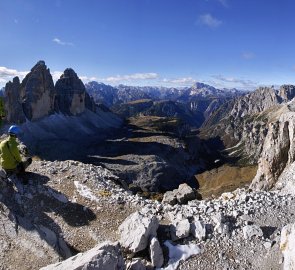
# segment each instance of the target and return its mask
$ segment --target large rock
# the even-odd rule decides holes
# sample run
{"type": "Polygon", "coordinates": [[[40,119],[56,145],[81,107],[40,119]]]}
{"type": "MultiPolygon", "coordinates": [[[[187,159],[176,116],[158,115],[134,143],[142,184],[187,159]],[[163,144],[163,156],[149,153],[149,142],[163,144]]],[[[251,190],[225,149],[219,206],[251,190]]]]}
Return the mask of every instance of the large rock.
{"type": "Polygon", "coordinates": [[[154,267],[159,268],[163,265],[164,261],[164,258],[162,249],[158,240],[156,237],[154,237],[151,239],[150,248],[150,254],[151,262],[154,267]]]}
{"type": "Polygon", "coordinates": [[[6,121],[19,124],[25,122],[25,115],[23,111],[22,105],[22,101],[24,97],[24,93],[21,93],[20,82],[18,77],[14,77],[13,82],[8,82],[5,87],[4,96],[5,103],[6,117],[6,121]]]}
{"type": "Polygon", "coordinates": [[[196,195],[193,189],[185,183],[181,184],[180,183],[177,193],[177,199],[180,204],[184,204],[191,200],[192,200],[196,199],[196,195]]]}
{"type": "Polygon", "coordinates": [[[263,233],[260,227],[256,225],[247,225],[243,227],[243,234],[245,239],[250,239],[255,236],[261,236],[259,237],[263,236],[263,233]]]}
{"type": "Polygon", "coordinates": [[[125,219],[125,220],[119,227],[120,238],[120,242],[123,247],[128,249],[133,252],[137,252],[145,249],[148,245],[151,238],[157,235],[157,231],[159,224],[159,222],[156,216],[145,216],[138,212],[135,212],[125,219]]]}
{"type": "Polygon", "coordinates": [[[295,158],[295,142],[294,138],[295,118],[295,112],[289,112],[282,115],[279,120],[275,122],[270,124],[268,133],[266,138],[264,142],[263,149],[261,156],[258,163],[258,168],[257,173],[251,184],[251,188],[259,190],[267,190],[273,187],[284,169],[294,162],[295,158]]]}
{"type": "Polygon", "coordinates": [[[46,65],[44,61],[39,61],[31,70],[31,72],[26,75],[20,86],[21,95],[22,99],[22,103],[23,111],[27,119],[33,121],[42,118],[51,114],[54,112],[55,90],[53,80],[49,70],[46,65]]]}
{"type": "Polygon", "coordinates": [[[125,269],[124,260],[122,256],[119,244],[117,243],[105,242],[91,249],[84,253],[80,253],[64,261],[41,268],[43,270],[87,270],[97,269],[106,270],[121,270],[125,269]]]}
{"type": "Polygon", "coordinates": [[[182,220],[175,220],[170,226],[171,239],[174,241],[176,240],[185,238],[189,236],[190,230],[190,224],[187,218],[182,220]]]}
{"type": "Polygon", "coordinates": [[[295,224],[290,224],[282,228],[281,236],[280,249],[282,250],[284,258],[284,270],[294,270],[295,268],[295,224]]]}
{"type": "Polygon", "coordinates": [[[173,205],[177,204],[177,198],[176,196],[177,190],[172,190],[174,191],[169,191],[165,192],[164,197],[163,195],[162,203],[167,203],[173,205]]]}
{"type": "Polygon", "coordinates": [[[191,223],[190,231],[194,237],[200,241],[206,239],[206,228],[205,224],[201,221],[199,220],[197,220],[191,223]]]}
{"type": "Polygon", "coordinates": [[[81,114],[85,109],[85,104],[86,94],[85,87],[82,81],[78,77],[74,70],[68,67],[61,76],[59,80],[57,81],[55,86],[57,94],[57,100],[55,106],[56,110],[68,115],[74,115],[81,114]]]}
{"type": "Polygon", "coordinates": [[[145,270],[147,269],[143,260],[139,258],[134,258],[136,259],[132,259],[132,261],[127,264],[127,270],[145,270]]]}
{"type": "Polygon", "coordinates": [[[172,191],[167,191],[164,195],[162,202],[164,203],[168,203],[169,204],[174,205],[178,203],[181,204],[185,204],[189,201],[193,200],[197,198],[196,191],[193,190],[190,186],[185,183],[179,185],[178,189],[176,189],[172,191]]]}

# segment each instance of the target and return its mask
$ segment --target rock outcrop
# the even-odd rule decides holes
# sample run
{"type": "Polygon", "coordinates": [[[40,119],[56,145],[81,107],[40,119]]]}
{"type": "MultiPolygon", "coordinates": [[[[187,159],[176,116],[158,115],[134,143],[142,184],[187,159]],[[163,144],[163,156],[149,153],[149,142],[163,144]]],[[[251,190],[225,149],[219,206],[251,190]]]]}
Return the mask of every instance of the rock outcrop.
{"type": "Polygon", "coordinates": [[[158,219],[154,216],[145,216],[138,212],[131,215],[121,224],[119,228],[120,238],[120,244],[125,248],[133,252],[137,252],[145,249],[148,245],[151,238],[156,236],[159,223],[158,219]]]}
{"type": "Polygon", "coordinates": [[[67,68],[56,83],[55,87],[57,93],[56,110],[61,112],[67,115],[74,115],[81,114],[85,109],[85,87],[82,81],[78,77],[72,68],[67,68]]]}
{"type": "Polygon", "coordinates": [[[18,77],[15,77],[12,82],[8,82],[5,87],[4,95],[5,103],[6,116],[6,120],[11,123],[18,123],[16,124],[23,123],[25,120],[25,116],[22,105],[23,98],[24,96],[22,92],[21,94],[20,82],[18,77]]]}
{"type": "Polygon", "coordinates": [[[255,189],[266,190],[271,189],[275,184],[284,169],[294,162],[295,158],[294,126],[295,120],[295,113],[290,112],[282,115],[279,120],[269,125],[269,129],[266,137],[264,142],[263,149],[261,156],[258,163],[258,170],[256,175],[251,184],[251,188],[255,189]]]}
{"type": "Polygon", "coordinates": [[[46,65],[44,61],[40,61],[32,68],[30,73],[26,75],[26,76],[22,82],[20,88],[22,99],[23,112],[28,120],[33,121],[49,115],[54,112],[55,90],[53,80],[49,70],[46,65]]]}
{"type": "Polygon", "coordinates": [[[54,86],[53,80],[49,70],[43,61],[39,61],[26,76],[20,84],[19,77],[15,77],[12,82],[7,82],[4,93],[4,97],[6,113],[6,122],[11,123],[22,123],[26,121],[26,119],[30,121],[36,121],[56,113],[61,113],[67,115],[78,115],[82,113],[87,109],[93,112],[100,111],[93,100],[86,91],[83,83],[72,69],[68,68],[54,86]]]}
{"type": "Polygon", "coordinates": [[[179,185],[178,189],[176,189],[172,191],[167,191],[164,195],[162,202],[163,203],[167,203],[173,205],[177,204],[177,203],[181,204],[185,204],[189,201],[193,200],[197,198],[200,199],[200,196],[197,191],[193,189],[188,185],[185,183],[179,185]]]}
{"type": "Polygon", "coordinates": [[[282,85],[279,90],[267,87],[261,87],[255,91],[239,98],[234,101],[230,101],[222,106],[217,110],[213,114],[204,124],[202,133],[205,138],[220,138],[225,146],[226,150],[231,158],[241,159],[241,163],[246,164],[256,164],[262,152],[262,148],[268,129],[268,124],[278,119],[287,109],[287,103],[291,101],[294,97],[295,90],[295,86],[291,85],[282,85]]]}
{"type": "Polygon", "coordinates": [[[295,251],[295,224],[290,224],[283,227],[281,234],[280,248],[282,251],[284,258],[284,270],[291,270],[295,269],[295,255],[294,257],[295,251]]]}
{"type": "Polygon", "coordinates": [[[94,269],[117,270],[125,270],[125,263],[121,253],[120,247],[118,243],[105,242],[89,250],[84,253],[80,253],[64,261],[41,268],[41,270],[81,270],[79,269],[88,270],[94,269]]]}

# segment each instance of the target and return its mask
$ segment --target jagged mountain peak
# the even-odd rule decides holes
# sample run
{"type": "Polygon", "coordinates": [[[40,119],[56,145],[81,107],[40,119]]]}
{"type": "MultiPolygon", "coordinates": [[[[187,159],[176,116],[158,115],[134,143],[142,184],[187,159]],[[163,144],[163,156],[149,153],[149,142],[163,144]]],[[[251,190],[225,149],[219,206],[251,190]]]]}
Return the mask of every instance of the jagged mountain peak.
{"type": "Polygon", "coordinates": [[[201,89],[205,88],[210,89],[216,89],[216,88],[207,84],[199,82],[197,82],[193,84],[191,88],[196,89],[201,89]]]}
{"type": "Polygon", "coordinates": [[[61,78],[65,78],[69,77],[70,78],[79,79],[77,73],[71,68],[67,68],[66,70],[65,68],[63,75],[62,73],[61,78]]]}
{"type": "Polygon", "coordinates": [[[33,72],[37,70],[43,69],[47,69],[47,67],[44,60],[41,60],[39,61],[32,67],[31,72],[33,72]]]}

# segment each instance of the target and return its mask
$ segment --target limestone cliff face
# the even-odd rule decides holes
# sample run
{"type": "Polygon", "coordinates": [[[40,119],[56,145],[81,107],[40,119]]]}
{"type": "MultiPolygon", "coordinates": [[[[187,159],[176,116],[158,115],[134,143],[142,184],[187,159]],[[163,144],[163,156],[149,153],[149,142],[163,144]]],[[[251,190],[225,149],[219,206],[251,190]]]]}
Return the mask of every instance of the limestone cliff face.
{"type": "Polygon", "coordinates": [[[220,137],[222,140],[226,148],[230,148],[229,155],[233,157],[241,158],[241,163],[252,164],[257,163],[259,157],[262,151],[263,145],[270,123],[279,119],[280,115],[288,111],[286,103],[291,101],[295,95],[295,86],[291,85],[282,85],[278,91],[271,87],[261,87],[255,91],[237,99],[235,101],[231,101],[223,105],[204,123],[203,127],[206,133],[211,137],[220,137]],[[233,146],[238,145],[238,147],[233,146]]]}
{"type": "Polygon", "coordinates": [[[240,98],[237,101],[234,105],[230,113],[234,118],[241,117],[243,117],[247,115],[257,113],[263,111],[268,108],[270,107],[281,103],[282,99],[277,93],[277,91],[273,88],[265,87],[261,87],[255,91],[240,98]]]}
{"type": "Polygon", "coordinates": [[[56,83],[55,87],[57,93],[56,110],[68,115],[74,115],[81,114],[85,109],[85,87],[82,81],[78,77],[74,70],[69,68],[64,71],[64,73],[56,83]]]}
{"type": "Polygon", "coordinates": [[[53,113],[54,109],[55,92],[53,80],[49,70],[46,65],[44,61],[39,61],[31,70],[31,72],[25,77],[20,86],[21,96],[23,96],[22,103],[23,111],[27,119],[33,121],[49,115],[49,114],[53,113]]]}
{"type": "Polygon", "coordinates": [[[283,114],[278,121],[271,123],[269,126],[268,132],[264,142],[263,147],[262,153],[258,163],[258,170],[256,175],[252,182],[251,186],[253,189],[266,190],[271,189],[275,184],[281,174],[285,168],[289,166],[295,159],[295,138],[294,134],[295,122],[295,113],[290,111],[290,112],[283,114]]]}
{"type": "Polygon", "coordinates": [[[20,82],[18,77],[15,77],[12,82],[8,82],[6,85],[4,93],[5,106],[6,114],[6,119],[8,122],[17,123],[17,124],[21,123],[25,121],[25,115],[23,111],[22,105],[23,93],[21,93],[20,86],[20,82]]]}
{"type": "Polygon", "coordinates": [[[35,121],[51,115],[55,113],[60,113],[68,115],[78,115],[82,113],[87,109],[93,112],[100,112],[94,101],[85,90],[85,87],[83,83],[78,77],[74,70],[69,68],[64,71],[64,73],[54,86],[53,80],[49,70],[43,61],[39,61],[26,76],[20,84],[19,78],[15,77],[12,82],[8,82],[5,87],[4,96],[6,115],[6,122],[11,123],[22,123],[26,121],[26,119],[30,121],[35,121]]]}
{"type": "Polygon", "coordinates": [[[285,85],[281,86],[279,91],[279,95],[282,99],[284,101],[289,101],[295,97],[295,86],[293,85],[285,85]]]}

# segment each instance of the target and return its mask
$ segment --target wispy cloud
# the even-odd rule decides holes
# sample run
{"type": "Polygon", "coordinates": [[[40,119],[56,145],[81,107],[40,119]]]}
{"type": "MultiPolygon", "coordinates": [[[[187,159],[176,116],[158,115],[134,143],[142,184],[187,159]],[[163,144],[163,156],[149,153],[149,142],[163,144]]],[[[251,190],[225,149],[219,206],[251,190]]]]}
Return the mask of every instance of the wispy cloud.
{"type": "Polygon", "coordinates": [[[220,20],[212,16],[212,15],[208,13],[206,14],[200,15],[196,23],[200,25],[204,25],[210,28],[216,28],[220,26],[223,22],[220,20]]]}
{"type": "MultiPolygon", "coordinates": [[[[83,75],[81,76],[78,75],[79,78],[85,83],[92,81],[96,81],[100,80],[98,78],[93,76],[91,77],[83,75]]],[[[60,78],[63,73],[62,71],[55,71],[51,72],[52,77],[55,83],[59,78],[60,80],[60,78]]]]}
{"type": "Polygon", "coordinates": [[[242,56],[243,59],[249,60],[255,58],[255,54],[252,52],[243,52],[241,56],[242,56]]]}
{"type": "Polygon", "coordinates": [[[52,77],[54,81],[57,81],[59,78],[60,80],[60,78],[63,73],[62,71],[55,71],[51,72],[52,77]]]}
{"type": "Polygon", "coordinates": [[[214,75],[211,77],[215,80],[213,82],[220,87],[224,87],[228,88],[233,87],[238,88],[242,88],[246,90],[251,90],[255,88],[259,85],[259,83],[248,79],[237,78],[233,77],[226,77],[222,75],[214,75]]]}
{"type": "Polygon", "coordinates": [[[183,77],[185,78],[181,78],[169,79],[165,78],[161,81],[168,84],[170,84],[185,86],[189,86],[197,82],[197,80],[192,78],[193,77],[183,77]]]}
{"type": "Polygon", "coordinates": [[[219,2],[225,7],[229,7],[229,5],[228,0],[218,0],[218,2],[219,2]]]}
{"type": "Polygon", "coordinates": [[[156,73],[134,73],[136,74],[124,75],[120,75],[112,76],[102,79],[104,81],[110,83],[117,83],[125,81],[129,81],[146,80],[153,80],[158,78],[160,76],[156,73]]]}
{"type": "Polygon", "coordinates": [[[93,77],[85,76],[80,76],[80,79],[85,83],[87,83],[91,81],[98,81],[100,80],[96,77],[92,76],[93,77]]]}
{"type": "Polygon", "coordinates": [[[21,78],[19,79],[23,79],[25,76],[29,71],[19,71],[14,69],[10,69],[6,67],[1,67],[0,65],[0,83],[4,84],[10,80],[17,76],[21,78]]]}
{"type": "Polygon", "coordinates": [[[66,46],[73,46],[75,45],[71,42],[67,42],[63,41],[58,38],[54,38],[52,41],[59,45],[66,46]]]}

